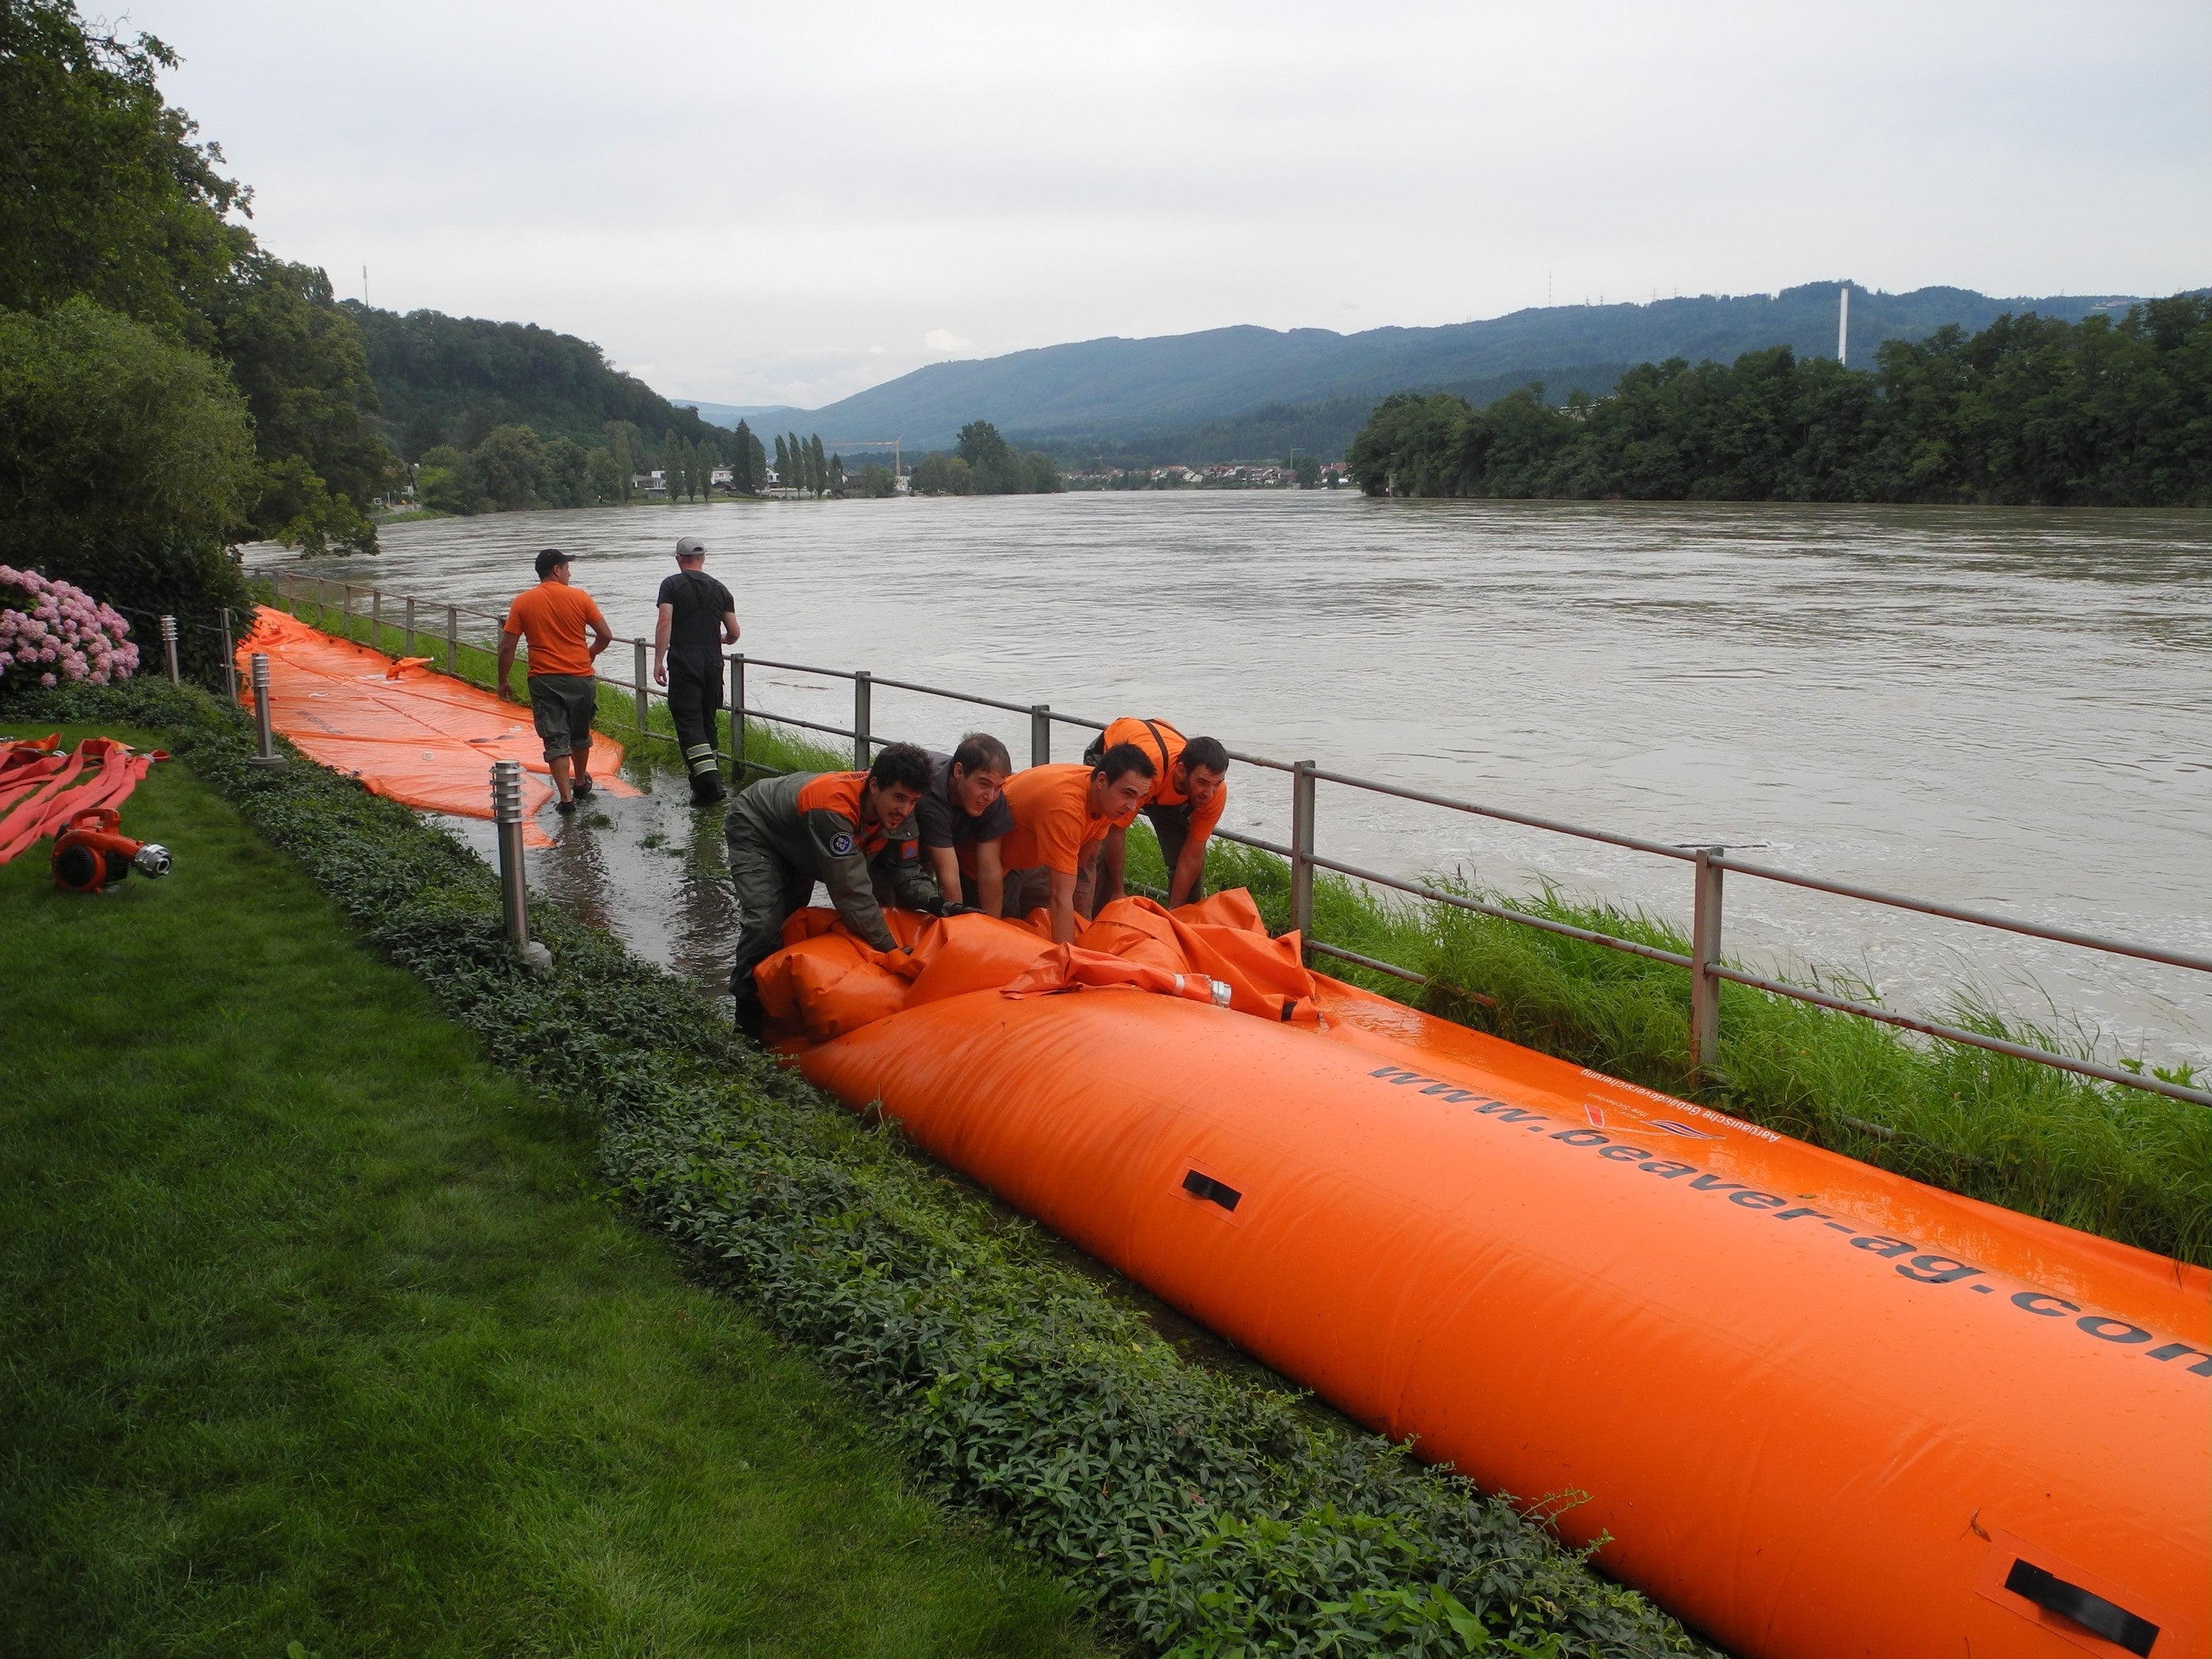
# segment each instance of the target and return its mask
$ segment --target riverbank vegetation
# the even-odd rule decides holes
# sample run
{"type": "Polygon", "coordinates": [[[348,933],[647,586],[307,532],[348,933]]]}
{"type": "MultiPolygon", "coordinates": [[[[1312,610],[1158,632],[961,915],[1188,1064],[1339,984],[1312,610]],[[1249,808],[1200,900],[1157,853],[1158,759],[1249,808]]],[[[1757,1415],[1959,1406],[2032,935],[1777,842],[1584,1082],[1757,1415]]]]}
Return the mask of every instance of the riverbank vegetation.
{"type": "Polygon", "coordinates": [[[928,495],[1054,493],[1066,489],[1066,481],[1049,457],[1040,452],[1015,451],[990,422],[977,420],[963,426],[954,453],[932,453],[915,464],[909,483],[914,493],[928,495]]]}
{"type": "Polygon", "coordinates": [[[503,1077],[415,980],[365,951],[331,902],[190,771],[159,765],[126,807],[134,828],[176,854],[176,876],[88,899],[56,891],[37,856],[0,869],[0,969],[15,1043],[9,1109],[0,1115],[0,1324],[11,1364],[0,1416],[12,1463],[0,1514],[0,1620],[12,1651],[67,1654],[411,1653],[713,1651],[1068,1655],[1096,1651],[1070,1595],[1011,1547],[914,1491],[878,1427],[825,1372],[732,1302],[687,1281],[672,1250],[625,1222],[599,1176],[588,1095],[503,1077]]]}
{"type": "Polygon", "coordinates": [[[1676,360],[1628,369],[1610,397],[1553,408],[1532,387],[1477,408],[1449,393],[1398,392],[1377,406],[1346,453],[1352,476],[1374,495],[1939,502],[2130,506],[2212,506],[2212,296],[2185,295],[2132,307],[2117,324],[2100,313],[2075,323],[2030,314],[2002,317],[1972,336],[1953,325],[1918,340],[1887,340],[1871,372],[1778,348],[1745,354],[1729,365],[1676,360]]]}
{"type": "MultiPolygon", "coordinates": [[[[517,965],[501,945],[495,879],[478,859],[404,810],[301,759],[273,772],[250,768],[247,722],[204,696],[138,680],[119,693],[46,695],[46,709],[127,715],[155,730],[340,907],[373,948],[410,972],[527,1096],[567,1103],[599,1127],[601,1175],[635,1216],[678,1243],[698,1274],[816,1356],[884,1425],[907,1466],[945,1500],[994,1521],[1140,1649],[1193,1655],[1261,1651],[1468,1652],[1488,1641],[1565,1659],[1698,1651],[1686,1634],[1632,1593],[1605,1582],[1517,1504],[1433,1470],[1256,1378],[1189,1364],[1137,1313],[905,1146],[893,1131],[856,1117],[701,1012],[696,990],[554,908],[533,906],[532,930],[551,947],[556,966],[542,976],[517,965]]],[[[623,1553],[633,1582],[652,1582],[653,1554],[623,1553]]]]}

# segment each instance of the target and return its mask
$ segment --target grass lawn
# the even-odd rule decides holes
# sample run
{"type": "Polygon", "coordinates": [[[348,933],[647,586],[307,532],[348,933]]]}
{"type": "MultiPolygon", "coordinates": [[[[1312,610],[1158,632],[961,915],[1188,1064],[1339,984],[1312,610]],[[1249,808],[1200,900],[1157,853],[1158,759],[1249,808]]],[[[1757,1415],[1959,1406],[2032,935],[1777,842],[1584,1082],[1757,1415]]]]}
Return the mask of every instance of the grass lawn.
{"type": "Polygon", "coordinates": [[[45,1655],[391,1654],[1083,1654],[1099,1650],[1066,1594],[998,1539],[907,1490],[898,1464],[819,1372],[732,1306],[686,1284],[663,1248],[593,1195],[593,1143],[582,1114],[526,1096],[488,1067],[412,979],[359,950],[329,902],[174,763],[158,768],[124,810],[126,829],[172,848],[175,874],[90,899],[53,891],[41,846],[0,872],[0,973],[9,1066],[0,1096],[0,1652],[45,1655]]]}

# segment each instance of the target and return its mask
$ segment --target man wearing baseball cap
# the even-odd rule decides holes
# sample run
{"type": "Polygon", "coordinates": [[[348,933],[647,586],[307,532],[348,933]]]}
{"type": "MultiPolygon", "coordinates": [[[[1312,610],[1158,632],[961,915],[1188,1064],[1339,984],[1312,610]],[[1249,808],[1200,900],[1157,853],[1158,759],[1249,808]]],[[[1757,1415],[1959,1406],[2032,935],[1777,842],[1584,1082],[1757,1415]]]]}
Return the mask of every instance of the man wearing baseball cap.
{"type": "Polygon", "coordinates": [[[658,617],[654,638],[653,679],[667,690],[667,701],[696,806],[714,804],[725,797],[714,749],[715,714],[722,702],[722,647],[738,643],[740,632],[731,593],[721,583],[704,573],[705,544],[696,538],[685,537],[676,544],[677,572],[663,580],[657,595],[658,617]]]}
{"type": "Polygon", "coordinates": [[[593,793],[588,769],[596,702],[595,658],[613,642],[612,630],[588,592],[570,585],[568,556],[558,549],[546,548],[536,556],[538,586],[515,597],[502,626],[498,655],[497,694],[502,700],[514,700],[509,679],[519,642],[527,637],[529,703],[558,797],[556,810],[565,816],[574,811],[576,800],[593,793]]]}

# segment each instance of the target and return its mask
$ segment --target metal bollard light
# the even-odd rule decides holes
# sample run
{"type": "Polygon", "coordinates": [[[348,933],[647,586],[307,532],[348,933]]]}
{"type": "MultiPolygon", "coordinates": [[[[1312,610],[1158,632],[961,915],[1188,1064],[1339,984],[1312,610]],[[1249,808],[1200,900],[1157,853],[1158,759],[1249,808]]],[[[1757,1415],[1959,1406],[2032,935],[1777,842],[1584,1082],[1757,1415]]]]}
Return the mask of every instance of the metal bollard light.
{"type": "Polygon", "coordinates": [[[490,779],[493,816],[496,828],[503,932],[507,943],[525,965],[541,972],[553,966],[548,948],[529,939],[522,810],[523,768],[519,759],[499,759],[492,764],[490,779]]]}
{"type": "Polygon", "coordinates": [[[178,628],[175,616],[164,614],[159,617],[159,635],[162,646],[167,677],[173,685],[180,684],[181,681],[178,647],[178,628]]]}
{"type": "Polygon", "coordinates": [[[250,659],[250,677],[257,732],[258,750],[254,756],[248,757],[248,764],[259,767],[272,767],[284,763],[285,757],[275,750],[270,705],[270,665],[267,654],[255,652],[250,659]]]}

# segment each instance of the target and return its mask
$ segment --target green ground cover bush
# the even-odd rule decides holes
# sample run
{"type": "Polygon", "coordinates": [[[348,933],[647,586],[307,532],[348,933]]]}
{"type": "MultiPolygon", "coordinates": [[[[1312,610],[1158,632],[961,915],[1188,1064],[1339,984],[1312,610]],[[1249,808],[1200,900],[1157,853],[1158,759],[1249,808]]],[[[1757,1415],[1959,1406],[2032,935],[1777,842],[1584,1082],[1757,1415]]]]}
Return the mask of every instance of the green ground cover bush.
{"type": "Polygon", "coordinates": [[[446,1012],[475,1034],[493,1061],[533,1092],[571,1101],[599,1119],[602,1169],[639,1213],[685,1243],[697,1268],[812,1351],[882,1414],[910,1462],[948,1497],[1000,1523],[1139,1646],[1187,1654],[1387,1652],[1620,1656],[1697,1650],[1692,1638],[1633,1593],[1607,1583],[1512,1501],[1411,1462],[1401,1451],[1301,1408],[1294,1396],[1188,1363],[1097,1285],[1056,1264],[1033,1229],[1011,1224],[884,1129],[855,1118],[702,1012],[696,989],[553,909],[536,908],[532,926],[557,958],[550,975],[522,971],[501,945],[494,877],[474,856],[405,811],[302,761],[270,774],[249,769],[246,722],[202,695],[144,684],[46,702],[168,731],[183,757],[345,911],[374,947],[416,975],[446,1012]]]}
{"type": "Polygon", "coordinates": [[[11,1075],[0,1092],[0,1650],[32,1655],[139,1655],[441,1654],[1077,1654],[1097,1651],[1072,1597],[1003,1541],[911,1489],[896,1450],[823,1371],[730,1300],[687,1282],[669,1252],[604,1200],[594,1124],[563,1089],[525,1087],[493,1069],[416,981],[364,950],[334,904],[197,778],[159,766],[125,809],[131,828],[172,847],[177,873],[94,898],[55,892],[39,850],[0,870],[0,957],[11,1075]]]}

